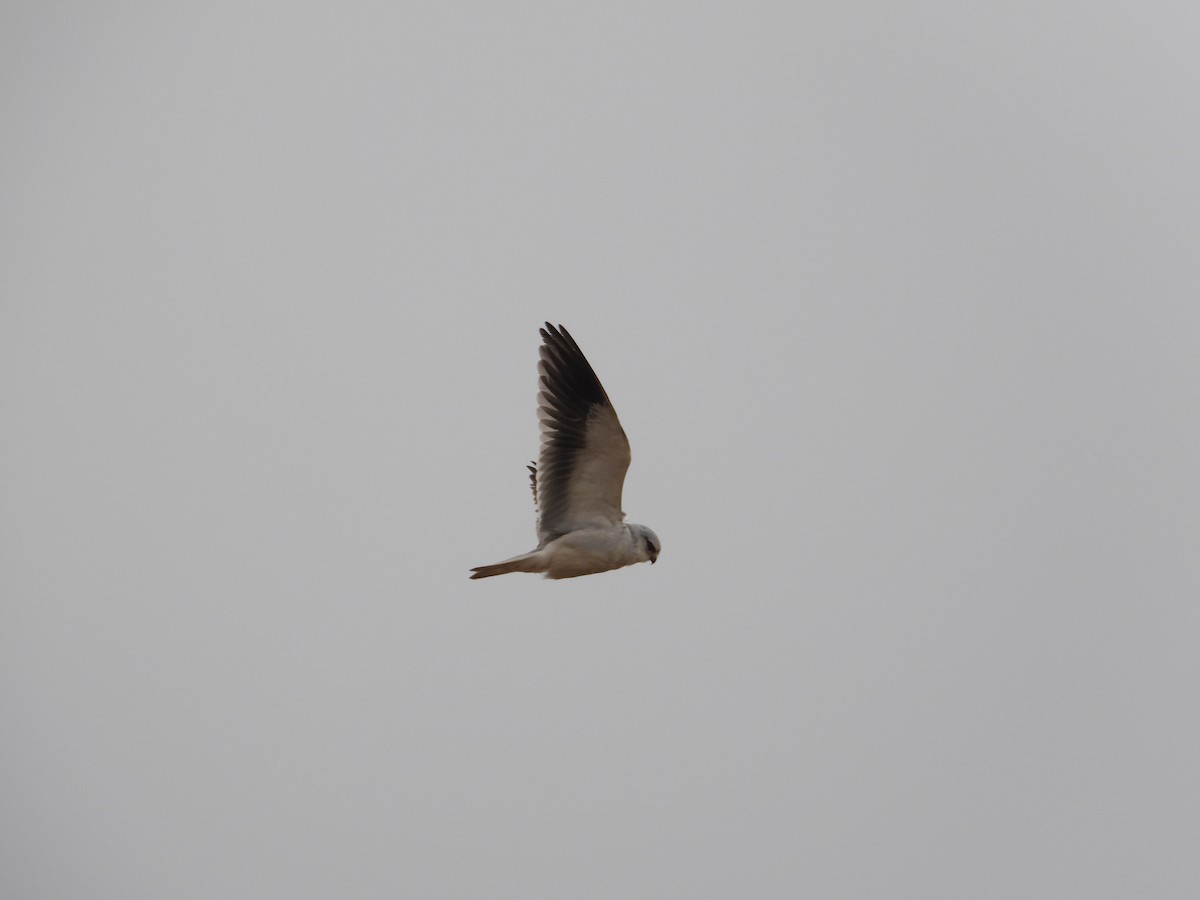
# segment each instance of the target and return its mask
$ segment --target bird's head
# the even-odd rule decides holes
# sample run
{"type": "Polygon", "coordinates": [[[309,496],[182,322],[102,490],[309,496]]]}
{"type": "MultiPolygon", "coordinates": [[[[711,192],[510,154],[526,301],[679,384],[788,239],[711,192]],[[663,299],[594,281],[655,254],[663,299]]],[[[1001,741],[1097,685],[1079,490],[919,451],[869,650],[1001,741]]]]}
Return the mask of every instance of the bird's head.
{"type": "Polygon", "coordinates": [[[655,563],[661,551],[661,542],[655,533],[648,527],[641,525],[631,525],[630,530],[639,549],[651,564],[655,563]]]}

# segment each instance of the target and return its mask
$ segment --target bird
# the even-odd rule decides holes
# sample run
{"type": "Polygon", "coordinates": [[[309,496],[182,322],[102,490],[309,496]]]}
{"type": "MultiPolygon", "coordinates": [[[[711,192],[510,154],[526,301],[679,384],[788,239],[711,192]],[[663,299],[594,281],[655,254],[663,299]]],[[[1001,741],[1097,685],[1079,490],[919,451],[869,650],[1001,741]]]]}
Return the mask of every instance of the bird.
{"type": "Polygon", "coordinates": [[[539,349],[537,412],[541,442],[538,461],[528,466],[535,504],[538,546],[533,550],[495,564],[474,567],[470,579],[479,579],[515,572],[541,573],[548,579],[564,579],[599,573],[646,561],[655,564],[662,548],[658,537],[648,526],[626,523],[621,500],[624,479],[631,460],[630,445],[613,406],[590,363],[566,328],[546,322],[539,332],[543,341],[539,349]]]}

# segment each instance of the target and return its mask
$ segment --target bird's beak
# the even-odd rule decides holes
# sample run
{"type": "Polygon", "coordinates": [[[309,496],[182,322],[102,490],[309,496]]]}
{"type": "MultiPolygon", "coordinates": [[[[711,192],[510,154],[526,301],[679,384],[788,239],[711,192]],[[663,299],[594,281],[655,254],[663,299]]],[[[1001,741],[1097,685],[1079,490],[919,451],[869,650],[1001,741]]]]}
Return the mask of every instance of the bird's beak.
{"type": "Polygon", "coordinates": [[[657,562],[657,555],[650,557],[650,561],[652,565],[657,562]]]}

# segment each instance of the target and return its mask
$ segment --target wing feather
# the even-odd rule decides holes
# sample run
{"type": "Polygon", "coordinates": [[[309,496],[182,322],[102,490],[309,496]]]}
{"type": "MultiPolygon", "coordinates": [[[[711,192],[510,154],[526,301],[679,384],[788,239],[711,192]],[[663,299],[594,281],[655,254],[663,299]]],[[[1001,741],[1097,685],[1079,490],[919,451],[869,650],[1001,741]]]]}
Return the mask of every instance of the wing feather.
{"type": "Polygon", "coordinates": [[[609,399],[591,365],[567,330],[561,325],[556,328],[548,322],[540,332],[544,341],[540,349],[538,414],[541,437],[541,448],[535,475],[535,495],[538,511],[538,536],[542,546],[561,535],[588,526],[610,526],[622,522],[621,499],[624,478],[631,459],[629,443],[609,399]]]}

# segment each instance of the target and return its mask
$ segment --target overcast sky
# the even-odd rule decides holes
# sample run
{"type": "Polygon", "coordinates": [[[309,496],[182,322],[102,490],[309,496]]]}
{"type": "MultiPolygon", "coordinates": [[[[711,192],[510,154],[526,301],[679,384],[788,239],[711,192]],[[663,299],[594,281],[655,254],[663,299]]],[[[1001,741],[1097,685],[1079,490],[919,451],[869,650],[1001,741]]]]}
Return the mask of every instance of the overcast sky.
{"type": "Polygon", "coordinates": [[[1200,42],[1195,3],[94,3],[16,1],[0,9],[0,897],[28,900],[384,898],[1189,898],[1200,896],[1200,42]],[[534,404],[537,327],[547,319],[571,328],[609,392],[634,447],[624,509],[663,539],[660,562],[558,583],[520,574],[471,583],[467,571],[535,546],[526,464],[538,451],[534,404]]]}

